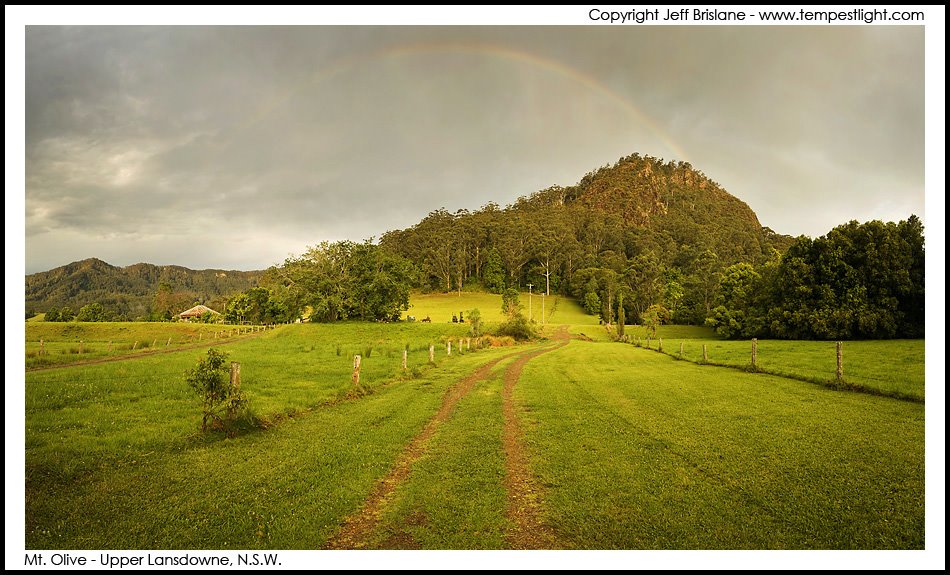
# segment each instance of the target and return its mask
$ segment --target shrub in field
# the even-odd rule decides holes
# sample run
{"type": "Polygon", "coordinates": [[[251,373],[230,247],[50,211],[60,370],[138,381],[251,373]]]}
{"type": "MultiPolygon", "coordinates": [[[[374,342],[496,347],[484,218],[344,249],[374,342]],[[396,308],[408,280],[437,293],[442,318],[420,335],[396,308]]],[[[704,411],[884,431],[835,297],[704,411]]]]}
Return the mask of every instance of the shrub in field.
{"type": "Polygon", "coordinates": [[[519,313],[523,306],[519,303],[519,296],[517,290],[510,288],[502,292],[502,313],[510,319],[514,318],[519,313]]]}
{"type": "Polygon", "coordinates": [[[474,308],[466,312],[468,316],[470,325],[470,331],[472,336],[477,337],[482,336],[481,315],[479,308],[474,308]]]}
{"type": "Polygon", "coordinates": [[[207,431],[210,422],[212,429],[230,429],[245,410],[247,401],[243,393],[230,381],[229,368],[226,362],[227,354],[211,347],[206,357],[199,360],[195,368],[186,373],[186,380],[202,400],[202,431],[207,431]]]}
{"type": "Polygon", "coordinates": [[[536,334],[525,316],[520,313],[516,313],[506,321],[499,325],[496,331],[496,335],[503,336],[508,336],[518,340],[526,340],[535,338],[536,334]]]}
{"type": "Polygon", "coordinates": [[[659,304],[653,304],[646,309],[641,315],[641,319],[645,327],[651,332],[651,336],[655,338],[658,326],[670,321],[670,312],[663,306],[659,304]]]}

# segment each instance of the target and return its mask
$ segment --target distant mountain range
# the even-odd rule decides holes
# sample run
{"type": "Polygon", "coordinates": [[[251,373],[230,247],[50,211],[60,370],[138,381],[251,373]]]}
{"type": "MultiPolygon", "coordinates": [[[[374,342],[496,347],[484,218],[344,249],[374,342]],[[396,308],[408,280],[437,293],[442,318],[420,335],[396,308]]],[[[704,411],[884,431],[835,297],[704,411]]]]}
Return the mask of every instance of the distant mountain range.
{"type": "Polygon", "coordinates": [[[98,302],[121,319],[135,319],[145,316],[152,310],[156,295],[162,286],[182,301],[203,303],[211,307],[222,306],[227,296],[255,286],[264,271],[241,271],[214,269],[196,270],[174,265],[160,266],[147,263],[140,263],[124,267],[117,267],[95,258],[89,258],[47,271],[26,275],[26,311],[45,312],[52,308],[70,307],[75,311],[87,304],[98,302]]]}

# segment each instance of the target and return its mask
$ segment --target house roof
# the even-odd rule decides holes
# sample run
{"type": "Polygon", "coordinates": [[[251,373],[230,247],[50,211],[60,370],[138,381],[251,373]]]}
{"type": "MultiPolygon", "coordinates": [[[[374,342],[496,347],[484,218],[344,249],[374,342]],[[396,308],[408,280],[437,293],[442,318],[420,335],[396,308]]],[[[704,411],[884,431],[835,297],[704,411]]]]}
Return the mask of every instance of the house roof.
{"type": "Polygon", "coordinates": [[[198,305],[189,309],[178,314],[181,317],[190,317],[199,316],[207,312],[209,312],[220,315],[219,313],[214,310],[203,305],[198,305]]]}

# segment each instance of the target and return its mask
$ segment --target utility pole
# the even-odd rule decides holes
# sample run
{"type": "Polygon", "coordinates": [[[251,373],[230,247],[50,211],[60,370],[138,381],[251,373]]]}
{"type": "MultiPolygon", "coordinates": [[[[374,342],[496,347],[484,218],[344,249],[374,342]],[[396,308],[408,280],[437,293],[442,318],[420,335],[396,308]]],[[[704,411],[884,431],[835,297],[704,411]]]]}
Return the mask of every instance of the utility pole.
{"type": "Polygon", "coordinates": [[[532,292],[533,284],[529,283],[528,285],[529,289],[529,321],[531,321],[532,317],[532,292]]]}

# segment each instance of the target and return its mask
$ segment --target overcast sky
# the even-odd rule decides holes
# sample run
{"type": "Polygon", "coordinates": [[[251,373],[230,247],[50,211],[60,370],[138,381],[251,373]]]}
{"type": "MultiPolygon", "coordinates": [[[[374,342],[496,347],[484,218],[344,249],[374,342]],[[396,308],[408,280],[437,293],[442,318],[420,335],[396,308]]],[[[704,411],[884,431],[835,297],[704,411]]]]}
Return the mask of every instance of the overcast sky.
{"type": "Polygon", "coordinates": [[[476,209],[491,201],[504,205],[549,185],[573,185],[586,173],[634,152],[688,162],[752,207],[762,224],[784,234],[818,236],[851,219],[896,221],[924,213],[924,35],[922,27],[855,26],[843,27],[416,26],[192,27],[26,27],[25,183],[26,273],[37,272],[92,256],[122,266],[144,261],[195,268],[263,269],[324,240],[361,240],[412,225],[434,209],[476,209]]]}

